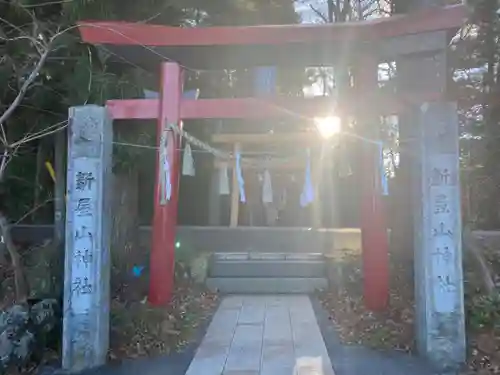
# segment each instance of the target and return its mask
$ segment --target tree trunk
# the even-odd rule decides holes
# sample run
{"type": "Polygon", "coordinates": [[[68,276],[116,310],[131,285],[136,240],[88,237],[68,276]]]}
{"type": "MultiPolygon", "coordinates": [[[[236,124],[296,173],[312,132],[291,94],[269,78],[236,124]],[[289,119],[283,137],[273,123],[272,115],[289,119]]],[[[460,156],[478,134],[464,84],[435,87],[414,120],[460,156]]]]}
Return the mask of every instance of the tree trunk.
{"type": "Polygon", "coordinates": [[[3,185],[7,163],[7,152],[6,150],[0,159],[0,262],[5,263],[5,249],[9,255],[14,275],[16,299],[17,303],[22,303],[26,301],[29,294],[29,290],[25,275],[24,269],[21,258],[13,241],[12,240],[10,226],[8,221],[4,213],[6,197],[3,189],[3,185]]]}
{"type": "Polygon", "coordinates": [[[131,275],[131,269],[136,262],[140,261],[141,250],[139,248],[138,234],[139,218],[138,206],[139,192],[139,174],[137,168],[133,167],[118,171],[113,174],[112,191],[112,224],[111,247],[112,264],[116,283],[122,283],[128,280],[127,275],[131,275]]]}
{"type": "Polygon", "coordinates": [[[64,278],[64,265],[65,243],[65,232],[66,186],[66,159],[67,147],[66,143],[67,137],[67,131],[63,130],[56,133],[54,140],[54,157],[55,179],[53,194],[54,198],[54,246],[56,250],[56,255],[53,260],[52,267],[55,282],[52,285],[54,295],[62,295],[64,278]]]}
{"type": "Polygon", "coordinates": [[[334,1],[332,0],[328,0],[327,3],[327,18],[329,23],[333,23],[334,21],[334,1]]]}
{"type": "Polygon", "coordinates": [[[494,111],[497,106],[495,74],[496,59],[496,39],[495,20],[496,2],[487,1],[481,13],[481,20],[482,24],[479,35],[483,39],[482,52],[481,58],[485,60],[487,69],[483,76],[483,95],[482,100],[485,131],[485,143],[484,168],[486,176],[490,177],[485,199],[483,199],[482,208],[485,212],[488,225],[493,228],[498,228],[500,225],[500,209],[498,204],[500,175],[497,162],[499,155],[499,126],[498,111],[494,111]]]}
{"type": "Polygon", "coordinates": [[[9,254],[13,269],[14,275],[16,298],[16,303],[22,303],[26,301],[29,292],[28,287],[25,276],[24,269],[21,258],[17,249],[12,240],[10,231],[10,227],[7,220],[5,216],[0,212],[0,234],[3,240],[3,244],[6,248],[9,254]]]}
{"type": "Polygon", "coordinates": [[[36,223],[36,220],[39,216],[38,209],[41,203],[42,181],[41,177],[43,172],[45,159],[45,151],[43,139],[38,142],[36,157],[36,171],[34,181],[34,188],[33,211],[31,218],[33,223],[36,223]]]}

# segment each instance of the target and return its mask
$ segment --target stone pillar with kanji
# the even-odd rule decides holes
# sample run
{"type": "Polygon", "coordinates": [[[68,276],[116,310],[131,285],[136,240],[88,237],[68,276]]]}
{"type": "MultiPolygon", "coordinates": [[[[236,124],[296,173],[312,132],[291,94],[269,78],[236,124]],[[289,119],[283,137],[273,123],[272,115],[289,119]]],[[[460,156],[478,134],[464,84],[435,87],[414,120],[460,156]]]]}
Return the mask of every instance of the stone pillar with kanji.
{"type": "Polygon", "coordinates": [[[449,102],[422,103],[418,118],[416,143],[414,149],[417,162],[414,169],[415,193],[414,197],[415,245],[415,289],[416,311],[416,333],[419,352],[432,362],[436,367],[443,371],[456,369],[465,360],[466,350],[463,277],[462,262],[460,189],[459,176],[459,156],[458,117],[456,104],[449,102]]]}
{"type": "Polygon", "coordinates": [[[106,362],[109,339],[110,267],[110,214],[109,197],[112,151],[112,123],[105,108],[93,105],[69,108],[66,208],[66,220],[63,337],[63,369],[70,372],[76,372],[102,365],[106,362]]]}

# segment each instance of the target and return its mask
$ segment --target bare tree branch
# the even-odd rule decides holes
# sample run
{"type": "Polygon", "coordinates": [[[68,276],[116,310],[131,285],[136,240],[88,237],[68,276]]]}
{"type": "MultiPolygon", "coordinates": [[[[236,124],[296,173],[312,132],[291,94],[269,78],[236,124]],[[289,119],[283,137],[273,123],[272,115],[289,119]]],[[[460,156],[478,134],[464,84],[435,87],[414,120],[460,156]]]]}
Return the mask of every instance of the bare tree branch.
{"type": "MultiPolygon", "coordinates": [[[[24,82],[18,94],[14,100],[4,113],[0,117],[0,125],[2,128],[4,124],[12,114],[23,99],[26,93],[30,86],[38,76],[47,58],[51,51],[49,43],[49,48],[47,48],[40,58],[34,69],[29,76],[24,82]]],[[[6,147],[7,145],[6,140],[3,140],[6,147]]]]}
{"type": "Polygon", "coordinates": [[[50,126],[50,127],[43,130],[34,134],[25,136],[24,138],[18,141],[11,144],[10,147],[13,148],[18,147],[23,144],[46,136],[57,132],[67,127],[67,125],[68,121],[66,120],[55,124],[50,126]]]}
{"type": "Polygon", "coordinates": [[[26,37],[31,38],[23,29],[18,26],[15,25],[10,22],[4,18],[0,17],[0,21],[1,21],[9,26],[13,29],[16,30],[21,34],[26,37]]]}
{"type": "Polygon", "coordinates": [[[0,35],[0,40],[2,40],[6,42],[11,42],[21,40],[29,40],[30,42],[34,42],[33,38],[30,36],[25,35],[21,36],[19,36],[11,38],[4,37],[0,35]]]}
{"type": "MultiPolygon", "coordinates": [[[[40,75],[43,67],[48,59],[49,54],[58,50],[55,44],[55,39],[79,26],[74,25],[64,29],[57,27],[55,33],[45,28],[43,24],[36,19],[35,13],[24,6],[17,4],[30,17],[32,22],[20,27],[0,17],[0,23],[8,24],[8,32],[0,34],[0,41],[11,42],[27,40],[30,44],[33,52],[26,55],[21,67],[13,66],[13,71],[18,79],[18,87],[14,99],[0,115],[0,145],[4,146],[0,148],[0,183],[5,177],[5,172],[8,164],[16,154],[21,145],[46,136],[64,129],[67,125],[67,120],[58,123],[45,128],[41,131],[33,133],[29,131],[19,140],[10,144],[7,138],[6,124],[18,107],[22,106],[28,90],[37,85],[36,80],[40,75]]],[[[0,211],[0,231],[1,245],[6,247],[11,259],[15,280],[16,299],[19,303],[25,301],[28,295],[29,287],[27,283],[20,255],[11,238],[10,226],[4,211],[0,211]]],[[[39,4],[32,7],[55,4],[55,2],[39,4]]]]}
{"type": "Polygon", "coordinates": [[[30,8],[34,8],[47,6],[63,4],[67,3],[71,3],[75,0],[62,0],[58,1],[50,1],[42,3],[34,4],[26,4],[22,6],[27,9],[30,8]]]}
{"type": "Polygon", "coordinates": [[[310,9],[319,17],[321,18],[323,22],[328,23],[328,19],[322,12],[317,9],[311,4],[309,4],[310,9]]]}
{"type": "Polygon", "coordinates": [[[2,18],[0,20],[18,31],[23,35],[13,38],[0,37],[2,40],[11,41],[23,39],[29,40],[40,55],[40,57],[34,67],[27,79],[22,84],[14,100],[0,116],[0,130],[1,128],[0,141],[7,147],[12,148],[18,146],[23,142],[28,142],[62,129],[63,127],[54,131],[40,133],[35,136],[27,137],[20,141],[16,142],[9,146],[4,125],[17,108],[21,103],[25,96],[27,91],[31,87],[38,76],[50,53],[53,52],[53,46],[56,39],[67,32],[79,27],[74,25],[57,32],[45,43],[46,39],[38,30],[40,29],[37,21],[32,13],[24,7],[20,7],[33,19],[33,36],[28,35],[24,30],[2,18]]]}
{"type": "Polygon", "coordinates": [[[46,205],[54,200],[53,198],[49,198],[44,201],[40,203],[33,208],[27,212],[16,221],[13,225],[17,225],[20,223],[27,217],[46,205]]]}
{"type": "Polygon", "coordinates": [[[5,149],[3,153],[3,155],[1,155],[0,164],[0,182],[2,182],[4,174],[8,161],[9,154],[7,149],[5,149]]]}

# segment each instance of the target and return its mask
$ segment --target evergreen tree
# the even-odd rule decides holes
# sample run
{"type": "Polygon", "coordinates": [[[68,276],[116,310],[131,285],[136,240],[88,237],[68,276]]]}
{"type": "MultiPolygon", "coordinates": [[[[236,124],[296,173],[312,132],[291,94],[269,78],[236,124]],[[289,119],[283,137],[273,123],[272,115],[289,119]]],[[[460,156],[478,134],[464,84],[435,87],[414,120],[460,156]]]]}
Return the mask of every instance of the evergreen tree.
{"type": "Polygon", "coordinates": [[[456,38],[452,47],[452,62],[455,73],[451,91],[458,97],[460,119],[463,133],[462,146],[462,164],[465,168],[464,175],[465,211],[470,215],[465,219],[484,229],[500,227],[500,171],[497,164],[500,156],[500,71],[499,66],[500,58],[498,42],[500,35],[500,22],[497,2],[493,0],[478,0],[469,4],[469,13],[468,26],[461,30],[460,38],[456,38]]]}

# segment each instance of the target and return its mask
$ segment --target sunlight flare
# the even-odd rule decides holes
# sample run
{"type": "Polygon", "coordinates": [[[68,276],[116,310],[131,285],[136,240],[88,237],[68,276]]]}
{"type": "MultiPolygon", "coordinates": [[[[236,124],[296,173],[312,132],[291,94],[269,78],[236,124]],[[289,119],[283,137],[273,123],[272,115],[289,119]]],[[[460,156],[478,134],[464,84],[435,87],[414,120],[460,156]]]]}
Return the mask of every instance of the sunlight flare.
{"type": "Polygon", "coordinates": [[[341,119],[336,116],[330,116],[328,117],[322,117],[314,118],[314,122],[317,129],[323,139],[329,139],[336,134],[341,133],[341,119]]]}

